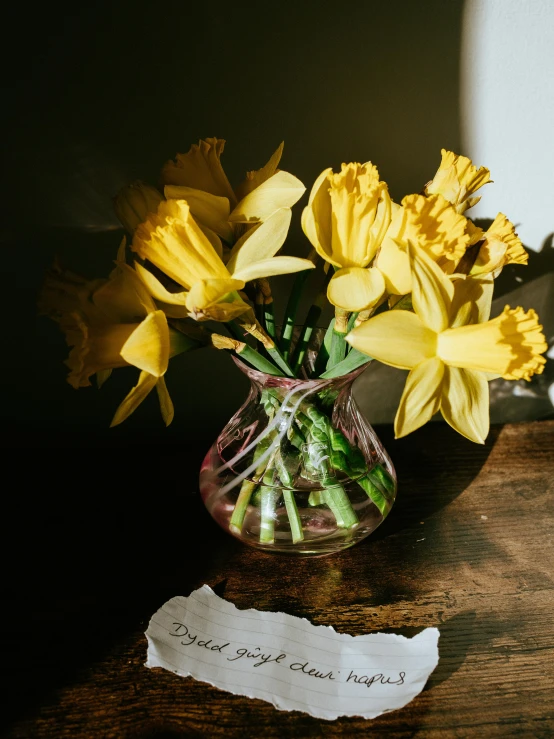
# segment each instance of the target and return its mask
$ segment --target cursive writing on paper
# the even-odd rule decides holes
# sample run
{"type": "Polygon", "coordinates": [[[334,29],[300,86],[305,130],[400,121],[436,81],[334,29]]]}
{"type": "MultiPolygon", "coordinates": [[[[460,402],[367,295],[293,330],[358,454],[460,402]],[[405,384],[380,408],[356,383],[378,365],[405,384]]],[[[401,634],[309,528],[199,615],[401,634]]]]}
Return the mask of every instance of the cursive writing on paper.
{"type": "Polygon", "coordinates": [[[251,609],[242,611],[219,597],[206,585],[187,597],[176,597],[164,604],[152,618],[148,628],[148,667],[162,667],[184,676],[191,676],[232,692],[269,701],[281,710],[301,710],[319,718],[332,719],[342,715],[356,715],[372,718],[386,711],[402,707],[420,692],[438,660],[438,630],[427,628],[411,639],[392,634],[369,634],[354,637],[336,632],[329,626],[314,626],[305,620],[282,613],[261,612],[251,609]]]}

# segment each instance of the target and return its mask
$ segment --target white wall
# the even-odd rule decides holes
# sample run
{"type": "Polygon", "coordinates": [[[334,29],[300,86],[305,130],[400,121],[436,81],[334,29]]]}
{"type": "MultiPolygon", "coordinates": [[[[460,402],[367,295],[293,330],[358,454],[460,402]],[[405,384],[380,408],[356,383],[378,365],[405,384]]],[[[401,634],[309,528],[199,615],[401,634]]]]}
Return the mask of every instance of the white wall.
{"type": "Polygon", "coordinates": [[[538,252],[554,231],[554,0],[466,0],[463,22],[461,76],[461,132],[464,152],[478,164],[490,168],[494,184],[482,188],[483,199],[471,212],[473,217],[494,217],[498,211],[504,212],[517,226],[524,245],[538,252]]]}

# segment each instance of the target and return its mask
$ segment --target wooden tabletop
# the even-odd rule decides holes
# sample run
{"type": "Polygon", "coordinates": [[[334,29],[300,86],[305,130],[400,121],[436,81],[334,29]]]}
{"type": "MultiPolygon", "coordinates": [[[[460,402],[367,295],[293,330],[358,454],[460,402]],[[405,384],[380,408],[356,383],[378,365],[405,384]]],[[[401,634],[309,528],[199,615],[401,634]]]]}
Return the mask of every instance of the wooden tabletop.
{"type": "Polygon", "coordinates": [[[209,441],[181,445],[156,443],[144,437],[131,444],[55,438],[13,461],[16,476],[5,494],[2,638],[3,686],[2,737],[65,738],[285,737],[350,736],[363,733],[391,737],[552,737],[554,733],[554,495],[554,420],[494,427],[485,446],[473,445],[442,424],[431,424],[403,440],[393,441],[390,428],[377,429],[398,470],[399,497],[387,521],[366,540],[343,553],[314,559],[264,554],[243,545],[219,529],[202,508],[197,491],[197,469],[209,441]],[[440,661],[423,692],[405,707],[369,722],[355,717],[323,722],[298,712],[281,712],[263,701],[234,696],[197,681],[144,667],[146,648],[145,632],[150,616],[172,595],[186,595],[204,583],[241,608],[284,611],[353,635],[389,630],[410,637],[429,625],[440,628],[440,661]]]}

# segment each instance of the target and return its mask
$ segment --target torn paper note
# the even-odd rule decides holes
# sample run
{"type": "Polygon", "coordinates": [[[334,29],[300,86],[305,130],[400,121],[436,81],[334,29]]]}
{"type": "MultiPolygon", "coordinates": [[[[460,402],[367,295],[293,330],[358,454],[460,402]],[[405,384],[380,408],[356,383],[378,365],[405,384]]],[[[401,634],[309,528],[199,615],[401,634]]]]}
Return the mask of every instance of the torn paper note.
{"type": "Polygon", "coordinates": [[[146,634],[148,641],[147,667],[162,667],[182,676],[190,676],[232,693],[265,700],[282,710],[300,710],[318,718],[334,719],[340,716],[360,716],[371,719],[384,712],[401,708],[419,694],[438,662],[438,629],[427,628],[411,639],[399,635],[378,633],[353,637],[335,632],[331,626],[315,626],[306,620],[282,613],[262,612],[252,609],[242,611],[217,595],[205,584],[188,597],[174,597],[160,608],[151,619],[146,634]]]}

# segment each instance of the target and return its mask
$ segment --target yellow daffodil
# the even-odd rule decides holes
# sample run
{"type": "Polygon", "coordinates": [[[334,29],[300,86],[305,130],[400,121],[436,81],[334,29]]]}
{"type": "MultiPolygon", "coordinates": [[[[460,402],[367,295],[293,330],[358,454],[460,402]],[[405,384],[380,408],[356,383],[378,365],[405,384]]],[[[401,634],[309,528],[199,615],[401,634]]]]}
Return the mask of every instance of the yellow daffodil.
{"type": "Polygon", "coordinates": [[[480,201],[480,197],[471,197],[475,192],[490,181],[490,171],[484,167],[476,168],[470,159],[464,156],[458,155],[442,148],[441,153],[442,157],[440,166],[432,181],[425,186],[425,193],[429,195],[440,194],[455,207],[458,213],[462,213],[480,201]]]}
{"type": "Polygon", "coordinates": [[[266,220],[247,232],[234,246],[227,267],[221,259],[221,244],[219,237],[209,238],[193,217],[188,202],[184,200],[169,200],[161,203],[157,212],[137,228],[131,248],[143,258],[148,260],[185,290],[173,294],[148,270],[137,263],[136,270],[154,298],[164,304],[176,307],[197,320],[209,320],[228,321],[250,309],[236,292],[244,288],[246,282],[259,278],[305,270],[315,267],[311,261],[287,256],[274,256],[281,247],[288,231],[291,215],[290,209],[284,208],[275,212],[266,220]]]}
{"type": "Polygon", "coordinates": [[[514,226],[503,213],[499,213],[487,231],[481,235],[482,242],[480,246],[478,255],[472,268],[470,274],[474,275],[491,273],[496,277],[504,266],[509,263],[528,264],[528,255],[515,231],[514,226]]]}
{"type": "Polygon", "coordinates": [[[191,147],[187,154],[178,154],[174,162],[167,162],[162,171],[165,196],[169,199],[186,200],[194,217],[201,226],[212,231],[231,245],[242,235],[247,225],[263,222],[280,209],[292,207],[306,190],[304,186],[293,174],[277,169],[284,145],[282,143],[265,166],[258,171],[248,172],[245,180],[234,192],[222,167],[220,158],[225,144],[224,139],[208,138],[191,147]]]}
{"type": "Polygon", "coordinates": [[[145,221],[150,213],[155,213],[159,204],[164,198],[162,194],[155,188],[140,181],[136,181],[122,188],[114,199],[114,210],[117,217],[128,233],[132,235],[139,224],[145,221]]]}
{"type": "Polygon", "coordinates": [[[57,268],[47,275],[39,303],[40,310],[58,320],[68,343],[72,348],[66,363],[70,369],[68,381],[74,388],[90,386],[90,377],[96,373],[100,385],[109,375],[112,369],[132,365],[141,370],[138,382],[118,407],[111,426],[119,424],[133,412],[152,389],[156,387],[164,420],[168,425],[173,417],[173,407],[163,376],[167,370],[169,357],[196,344],[178,332],[169,329],[164,313],[158,309],[142,282],[133,270],[119,260],[108,280],[88,282],[57,268]]]}
{"type": "Polygon", "coordinates": [[[100,278],[92,280],[88,280],[68,270],[63,270],[56,261],[51,269],[46,273],[38,299],[38,309],[40,314],[46,315],[59,323],[64,316],[77,310],[85,312],[93,308],[92,297],[95,291],[107,282],[107,278],[100,278]]]}
{"type": "Polygon", "coordinates": [[[321,173],[313,185],[308,204],[302,213],[302,227],[311,243],[322,258],[338,269],[330,281],[327,294],[331,303],[337,307],[349,311],[361,311],[373,305],[381,298],[386,288],[380,272],[367,268],[374,258],[390,223],[391,217],[391,201],[386,183],[379,180],[378,169],[370,162],[363,164],[355,163],[343,164],[340,173],[335,174],[330,168],[321,173]]]}
{"type": "Polygon", "coordinates": [[[541,354],[546,351],[547,345],[534,311],[506,307],[503,313],[495,319],[489,320],[493,280],[489,278],[466,278],[452,282],[428,255],[410,244],[409,248],[413,278],[412,300],[415,313],[401,310],[392,310],[371,318],[348,334],[347,340],[353,347],[386,364],[410,370],[395,420],[396,437],[401,437],[422,426],[439,410],[450,425],[461,434],[474,441],[484,443],[489,427],[488,375],[492,374],[509,379],[527,379],[543,371],[545,360],[541,354]]]}
{"type": "Polygon", "coordinates": [[[467,248],[472,242],[472,236],[469,232],[467,219],[458,213],[452,205],[440,195],[425,196],[413,194],[405,197],[402,201],[402,206],[394,205],[393,219],[385,236],[375,265],[383,275],[388,293],[396,295],[404,295],[411,291],[412,276],[407,246],[409,241],[421,249],[448,274],[452,274],[467,248]]]}

